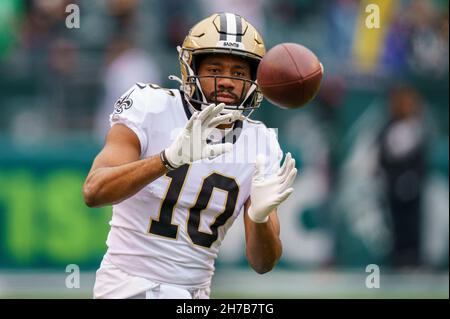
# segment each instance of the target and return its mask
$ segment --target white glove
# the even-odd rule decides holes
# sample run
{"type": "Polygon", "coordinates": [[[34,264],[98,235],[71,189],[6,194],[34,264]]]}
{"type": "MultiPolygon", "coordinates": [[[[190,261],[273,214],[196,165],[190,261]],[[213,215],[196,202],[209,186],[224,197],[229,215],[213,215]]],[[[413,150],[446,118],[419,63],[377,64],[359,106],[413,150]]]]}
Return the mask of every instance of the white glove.
{"type": "Polygon", "coordinates": [[[219,115],[226,105],[222,103],[217,105],[211,104],[200,112],[195,112],[191,117],[183,129],[172,144],[164,150],[165,158],[172,168],[176,168],[193,162],[201,159],[208,158],[212,159],[232,149],[232,143],[226,143],[210,145],[206,143],[207,137],[210,131],[218,125],[232,122],[238,118],[238,114],[236,112],[223,115],[219,115]]]}
{"type": "Polygon", "coordinates": [[[298,170],[295,167],[295,162],[290,153],[287,153],[282,167],[274,174],[264,178],[264,165],[265,159],[263,155],[258,155],[256,161],[256,168],[253,176],[251,190],[251,204],[248,211],[248,215],[253,222],[258,223],[263,223],[267,222],[269,218],[268,215],[285,200],[286,200],[293,191],[292,185],[295,179],[298,170]]]}

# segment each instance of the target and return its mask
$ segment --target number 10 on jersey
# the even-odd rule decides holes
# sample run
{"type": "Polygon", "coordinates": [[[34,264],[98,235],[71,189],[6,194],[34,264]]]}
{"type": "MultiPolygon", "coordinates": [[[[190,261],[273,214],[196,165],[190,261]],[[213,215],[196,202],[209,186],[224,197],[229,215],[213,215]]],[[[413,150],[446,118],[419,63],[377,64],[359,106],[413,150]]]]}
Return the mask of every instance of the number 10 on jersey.
{"type": "MultiPolygon", "coordinates": [[[[223,226],[233,214],[236,206],[239,193],[239,186],[234,178],[223,175],[217,172],[213,172],[203,178],[195,201],[188,210],[187,215],[187,234],[193,243],[200,246],[210,248],[218,237],[218,227],[223,226]],[[214,191],[214,187],[227,193],[224,208],[220,214],[216,216],[214,223],[210,226],[211,234],[203,232],[199,230],[202,211],[206,209],[214,191]]],[[[190,165],[184,165],[175,170],[168,172],[166,175],[170,180],[166,193],[162,200],[159,213],[157,219],[151,219],[149,229],[149,233],[173,239],[177,239],[178,229],[178,225],[172,223],[174,208],[176,207],[189,171],[190,165]]]]}

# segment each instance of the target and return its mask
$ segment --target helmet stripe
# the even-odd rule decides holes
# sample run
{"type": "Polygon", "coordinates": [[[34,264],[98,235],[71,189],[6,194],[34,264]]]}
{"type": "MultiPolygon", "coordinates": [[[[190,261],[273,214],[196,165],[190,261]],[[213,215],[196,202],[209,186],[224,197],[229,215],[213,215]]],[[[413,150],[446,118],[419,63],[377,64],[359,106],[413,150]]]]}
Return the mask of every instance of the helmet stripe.
{"type": "Polygon", "coordinates": [[[242,42],[242,18],[239,16],[235,16],[236,18],[236,42],[242,42]]]}
{"type": "Polygon", "coordinates": [[[236,21],[236,17],[235,15],[230,13],[226,13],[227,33],[227,41],[234,42],[236,42],[236,29],[237,25],[236,21]]]}
{"type": "Polygon", "coordinates": [[[219,29],[220,37],[220,41],[224,41],[226,40],[227,30],[227,20],[225,14],[226,13],[221,13],[220,16],[220,31],[219,29]]]}

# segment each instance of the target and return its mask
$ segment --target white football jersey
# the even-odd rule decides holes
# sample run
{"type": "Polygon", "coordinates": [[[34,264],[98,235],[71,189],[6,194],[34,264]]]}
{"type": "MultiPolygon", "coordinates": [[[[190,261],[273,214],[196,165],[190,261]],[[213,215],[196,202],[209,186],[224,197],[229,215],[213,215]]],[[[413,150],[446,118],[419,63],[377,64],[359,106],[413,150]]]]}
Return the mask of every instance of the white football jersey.
{"type": "MultiPolygon", "coordinates": [[[[113,206],[111,226],[107,241],[109,258],[112,263],[127,273],[157,282],[171,284],[188,288],[196,288],[209,287],[214,270],[214,263],[223,238],[243,208],[244,204],[250,195],[251,181],[255,166],[256,155],[262,152],[266,157],[266,173],[275,172],[279,167],[282,155],[275,131],[269,129],[259,122],[245,120],[235,122],[233,129],[223,139],[234,142],[232,151],[214,159],[198,161],[169,172],[146,186],[133,196],[113,206]]],[[[119,123],[125,125],[135,132],[140,142],[142,159],[158,154],[170,145],[192,114],[180,91],[164,89],[155,85],[137,83],[118,100],[110,117],[111,126],[119,123]]]]}

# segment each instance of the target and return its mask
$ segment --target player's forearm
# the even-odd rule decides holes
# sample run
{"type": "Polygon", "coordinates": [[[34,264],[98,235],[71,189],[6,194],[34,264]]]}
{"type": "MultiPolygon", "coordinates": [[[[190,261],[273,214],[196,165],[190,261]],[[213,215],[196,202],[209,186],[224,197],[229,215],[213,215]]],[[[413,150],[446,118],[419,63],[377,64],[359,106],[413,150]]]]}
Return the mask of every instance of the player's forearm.
{"type": "Polygon", "coordinates": [[[145,186],[161,176],[167,172],[167,170],[161,161],[159,154],[145,159],[114,167],[104,167],[98,168],[89,174],[83,188],[83,192],[85,203],[90,207],[98,207],[117,203],[126,199],[135,194],[145,186]]]}
{"type": "Polygon", "coordinates": [[[249,222],[249,229],[246,242],[246,252],[247,258],[250,264],[255,271],[261,274],[265,273],[273,269],[277,262],[280,258],[282,253],[282,245],[275,227],[270,216],[268,222],[264,223],[259,223],[249,222]]]}

